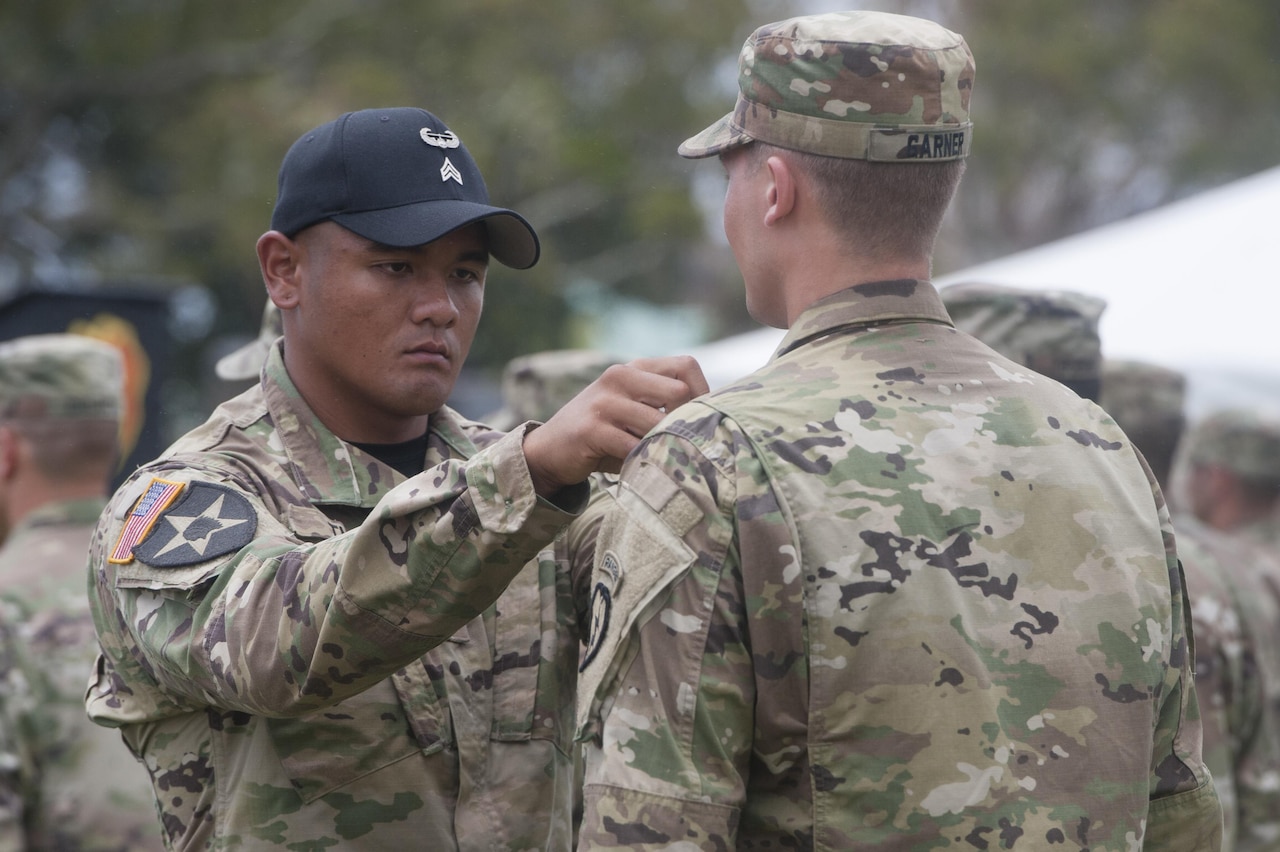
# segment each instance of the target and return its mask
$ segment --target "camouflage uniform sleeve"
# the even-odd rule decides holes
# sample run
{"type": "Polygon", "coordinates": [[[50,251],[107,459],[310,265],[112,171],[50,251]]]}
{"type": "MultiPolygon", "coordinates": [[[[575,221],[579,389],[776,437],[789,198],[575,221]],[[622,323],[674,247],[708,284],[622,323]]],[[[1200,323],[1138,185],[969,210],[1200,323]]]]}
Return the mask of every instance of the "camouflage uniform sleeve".
{"type": "MultiPolygon", "coordinates": [[[[578,848],[596,850],[652,848],[688,844],[687,848],[734,848],[740,809],[744,801],[757,692],[736,544],[734,510],[740,496],[731,458],[710,459],[677,433],[650,436],[626,463],[615,509],[606,518],[601,529],[593,578],[591,626],[579,696],[579,737],[587,740],[586,805],[578,848]]],[[[709,439],[705,446],[745,447],[726,432],[709,439]]],[[[702,425],[714,432],[713,416],[702,425]]]]}
{"type": "MultiPolygon", "coordinates": [[[[333,529],[315,530],[313,541],[302,541],[264,506],[248,484],[229,476],[215,486],[226,502],[242,499],[251,507],[257,525],[251,541],[239,549],[209,561],[159,567],[135,559],[120,565],[107,560],[122,532],[122,511],[108,507],[90,554],[96,577],[93,607],[104,653],[97,682],[87,698],[91,715],[113,724],[122,721],[110,711],[96,713],[101,704],[119,710],[111,695],[117,684],[155,683],[162,687],[154,701],[182,698],[196,706],[212,705],[265,716],[291,716],[331,705],[372,685],[449,637],[495,600],[522,566],[555,537],[573,515],[536,497],[521,450],[522,433],[513,433],[468,460],[451,461],[416,476],[387,493],[359,527],[335,536],[333,529]]],[[[210,482],[207,471],[181,468],[159,471],[164,478],[189,484],[210,482]]],[[[586,485],[575,491],[569,508],[579,512],[586,499],[586,485]]],[[[137,693],[128,703],[140,713],[149,711],[137,693]]]]}

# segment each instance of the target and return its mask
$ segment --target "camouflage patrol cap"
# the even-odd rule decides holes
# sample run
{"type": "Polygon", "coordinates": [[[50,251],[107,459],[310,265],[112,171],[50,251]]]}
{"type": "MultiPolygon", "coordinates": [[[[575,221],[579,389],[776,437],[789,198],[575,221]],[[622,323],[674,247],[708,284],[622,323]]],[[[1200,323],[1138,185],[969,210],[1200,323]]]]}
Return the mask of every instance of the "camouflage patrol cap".
{"type": "Polygon", "coordinates": [[[1256,410],[1230,409],[1216,412],[1202,419],[1187,436],[1186,457],[1193,464],[1211,464],[1221,466],[1248,480],[1269,484],[1280,483],[1280,415],[1256,410]]]}
{"type": "Polygon", "coordinates": [[[77,334],[45,334],[17,338],[0,344],[0,416],[7,418],[36,419],[116,419],[120,416],[123,388],[123,356],[116,347],[103,341],[77,334]]]}
{"type": "Polygon", "coordinates": [[[1068,385],[1092,384],[1092,392],[1084,395],[1096,396],[1101,374],[1101,346],[1099,320],[1106,306],[1105,300],[1089,294],[1065,290],[1033,290],[972,281],[940,288],[940,295],[957,328],[967,332],[1007,357],[1035,371],[1068,385]]]}
{"type": "Polygon", "coordinates": [[[874,11],[844,11],[793,18],[761,26],[747,39],[739,55],[739,92],[734,110],[678,148],[684,158],[704,158],[753,141],[824,156],[885,162],[928,162],[959,159],[968,156],[972,129],[968,112],[975,71],[974,59],[963,37],[929,20],[874,11]]]}
{"type": "Polygon", "coordinates": [[[508,430],[528,420],[546,421],[569,401],[613,364],[622,363],[621,359],[600,351],[570,349],[546,351],[512,359],[505,368],[502,381],[503,408],[484,419],[495,428],[508,430]]]}
{"type": "Polygon", "coordinates": [[[221,379],[228,381],[256,380],[266,359],[272,343],[283,334],[281,313],[269,298],[264,309],[258,336],[252,341],[219,359],[215,365],[215,373],[221,379]]]}

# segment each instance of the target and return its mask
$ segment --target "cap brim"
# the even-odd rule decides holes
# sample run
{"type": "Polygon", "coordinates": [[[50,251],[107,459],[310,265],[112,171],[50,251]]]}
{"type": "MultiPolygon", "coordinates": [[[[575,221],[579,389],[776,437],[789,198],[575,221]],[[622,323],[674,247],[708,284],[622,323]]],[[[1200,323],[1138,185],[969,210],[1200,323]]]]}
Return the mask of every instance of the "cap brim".
{"type": "Polygon", "coordinates": [[[535,231],[525,219],[513,211],[478,203],[458,200],[437,200],[420,202],[387,209],[334,215],[331,219],[356,234],[385,245],[399,247],[419,246],[431,242],[458,228],[483,221],[488,232],[488,249],[492,257],[502,264],[515,269],[526,269],[535,265],[540,255],[540,245],[535,231]]]}
{"type": "Polygon", "coordinates": [[[255,340],[220,358],[215,365],[215,374],[224,381],[254,380],[258,378],[262,367],[269,354],[270,344],[260,339],[255,340]]]}
{"type": "Polygon", "coordinates": [[[755,140],[732,125],[733,112],[730,112],[720,119],[699,133],[683,142],[678,149],[679,155],[689,159],[698,159],[717,155],[726,150],[750,143],[755,140]]]}

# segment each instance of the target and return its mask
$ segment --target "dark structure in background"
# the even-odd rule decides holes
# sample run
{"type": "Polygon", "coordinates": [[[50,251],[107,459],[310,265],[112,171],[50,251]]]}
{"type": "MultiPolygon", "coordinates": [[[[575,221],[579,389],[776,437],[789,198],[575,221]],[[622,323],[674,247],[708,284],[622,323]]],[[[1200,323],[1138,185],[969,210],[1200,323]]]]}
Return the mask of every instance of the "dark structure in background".
{"type": "Polygon", "coordinates": [[[172,347],[168,326],[168,298],[162,294],[129,289],[95,290],[58,290],[29,287],[18,291],[0,301],[0,340],[45,333],[76,333],[104,340],[120,348],[125,358],[125,403],[121,426],[121,467],[111,486],[116,488],[128,472],[156,456],[166,447],[161,410],[161,395],[172,347]]]}

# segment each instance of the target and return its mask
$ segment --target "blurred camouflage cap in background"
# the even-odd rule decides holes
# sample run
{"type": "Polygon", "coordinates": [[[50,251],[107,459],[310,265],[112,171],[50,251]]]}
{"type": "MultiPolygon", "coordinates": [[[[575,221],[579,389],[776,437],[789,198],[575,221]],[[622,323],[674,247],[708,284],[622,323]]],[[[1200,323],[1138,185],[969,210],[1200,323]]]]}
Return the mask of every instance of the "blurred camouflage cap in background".
{"type": "Polygon", "coordinates": [[[21,419],[118,419],[121,413],[124,375],[122,353],[114,345],[79,334],[43,334],[23,337],[0,343],[0,417],[21,419]]]}
{"type": "Polygon", "coordinates": [[[268,299],[264,308],[259,334],[254,340],[219,359],[215,365],[215,373],[221,379],[228,381],[257,380],[262,366],[265,362],[272,343],[283,334],[281,314],[272,301],[268,299]]]}
{"type": "Polygon", "coordinates": [[[1180,429],[1185,420],[1184,407],[1186,391],[1186,378],[1182,372],[1167,367],[1140,361],[1107,359],[1102,363],[1101,405],[1126,432],[1135,431],[1147,424],[1167,426],[1174,425],[1180,429]]]}
{"type": "Polygon", "coordinates": [[[505,432],[530,419],[544,422],[613,364],[622,363],[622,359],[596,350],[569,349],[545,351],[511,359],[504,370],[502,384],[503,408],[482,420],[490,425],[505,432]]]}
{"type": "Polygon", "coordinates": [[[1102,375],[1098,403],[1115,421],[1146,459],[1162,488],[1170,488],[1175,459],[1185,426],[1186,377],[1181,371],[1143,361],[1104,359],[1102,366],[1102,375]]]}
{"type": "Polygon", "coordinates": [[[1037,372],[1073,387],[1081,394],[1097,399],[1102,360],[1099,321],[1107,303],[1099,297],[1069,290],[1035,290],[978,282],[953,284],[939,289],[942,299],[957,328],[969,333],[1005,356],[1037,372]]]}
{"type": "Polygon", "coordinates": [[[747,39],[739,55],[739,93],[733,111],[680,146],[679,155],[689,158],[707,157],[753,141],[817,155],[884,162],[927,162],[959,159],[968,156],[972,129],[968,112],[975,71],[974,59],[963,37],[929,20],[874,11],[847,11],[792,18],[760,27],[747,39]]]}
{"type": "Polygon", "coordinates": [[[1280,484],[1280,415],[1256,410],[1230,409],[1216,412],[1200,420],[1186,437],[1185,457],[1193,464],[1211,464],[1223,467],[1248,480],[1269,484],[1280,484]]]}

